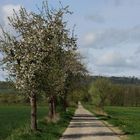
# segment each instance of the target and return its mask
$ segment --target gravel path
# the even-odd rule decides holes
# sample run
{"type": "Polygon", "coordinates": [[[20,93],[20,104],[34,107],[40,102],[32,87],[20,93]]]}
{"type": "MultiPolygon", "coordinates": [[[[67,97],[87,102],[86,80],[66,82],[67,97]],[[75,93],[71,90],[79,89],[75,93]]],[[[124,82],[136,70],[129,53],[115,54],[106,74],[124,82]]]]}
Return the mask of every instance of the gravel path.
{"type": "Polygon", "coordinates": [[[119,134],[115,134],[110,128],[105,126],[104,123],[94,116],[80,104],[79,104],[74,116],[65,132],[60,140],[120,140],[119,134]]]}

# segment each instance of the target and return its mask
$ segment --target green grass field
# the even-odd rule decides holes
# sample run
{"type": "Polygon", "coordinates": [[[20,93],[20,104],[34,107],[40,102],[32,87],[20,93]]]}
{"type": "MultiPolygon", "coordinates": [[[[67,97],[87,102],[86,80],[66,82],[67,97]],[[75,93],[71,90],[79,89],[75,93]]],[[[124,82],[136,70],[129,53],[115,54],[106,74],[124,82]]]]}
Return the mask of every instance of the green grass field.
{"type": "Polygon", "coordinates": [[[65,129],[70,121],[75,109],[73,108],[69,108],[67,113],[65,113],[61,112],[60,116],[61,119],[56,123],[47,123],[44,118],[47,116],[48,111],[47,107],[39,107],[38,110],[38,128],[41,130],[35,133],[31,132],[29,125],[30,119],[30,107],[28,106],[17,105],[15,106],[5,106],[0,105],[0,140],[47,140],[58,140],[62,133],[65,129]]]}
{"type": "MultiPolygon", "coordinates": [[[[97,114],[95,115],[101,119],[108,121],[109,123],[115,125],[113,126],[117,126],[126,133],[127,136],[128,134],[128,139],[131,140],[140,140],[140,107],[105,107],[105,111],[108,115],[109,116],[105,116],[97,114]]],[[[86,105],[84,106],[92,112],[95,113],[95,107],[92,106],[94,105],[86,105]]]]}
{"type": "Polygon", "coordinates": [[[140,107],[105,107],[105,111],[112,117],[108,119],[108,123],[109,122],[114,125],[119,127],[120,128],[128,135],[129,139],[134,140],[140,140],[140,107]]]}

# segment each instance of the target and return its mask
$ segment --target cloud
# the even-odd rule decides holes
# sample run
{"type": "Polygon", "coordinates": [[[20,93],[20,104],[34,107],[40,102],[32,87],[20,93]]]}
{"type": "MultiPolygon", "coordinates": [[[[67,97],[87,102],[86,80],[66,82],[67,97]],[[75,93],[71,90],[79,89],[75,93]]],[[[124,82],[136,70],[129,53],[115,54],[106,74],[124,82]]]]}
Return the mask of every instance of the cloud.
{"type": "MultiPolygon", "coordinates": [[[[100,75],[113,76],[111,75],[120,76],[136,76],[140,78],[139,70],[140,68],[138,65],[137,67],[132,65],[132,63],[130,66],[130,64],[126,66],[126,62],[124,59],[123,61],[125,65],[122,65],[122,62],[121,65],[117,63],[117,65],[115,64],[110,65],[112,66],[106,65],[96,65],[98,64],[94,63],[91,61],[86,65],[88,65],[87,67],[90,73],[94,75],[100,75]]],[[[136,63],[137,65],[139,64],[137,63],[136,63]]]]}
{"type": "Polygon", "coordinates": [[[136,49],[135,54],[138,55],[140,54],[140,46],[136,49]]]}
{"type": "Polygon", "coordinates": [[[81,41],[82,43],[82,45],[87,46],[89,46],[93,44],[96,39],[96,35],[93,33],[87,33],[83,38],[81,41]]]}
{"type": "Polygon", "coordinates": [[[4,5],[1,10],[1,13],[0,14],[2,14],[4,23],[6,25],[8,25],[8,21],[7,17],[10,16],[12,16],[13,12],[13,8],[15,11],[15,12],[19,11],[19,10],[21,6],[19,5],[7,4],[9,5],[4,5]]]}
{"type": "Polygon", "coordinates": [[[81,44],[84,46],[86,46],[98,49],[108,48],[110,47],[114,47],[126,43],[130,43],[128,44],[135,43],[140,43],[140,25],[134,27],[133,28],[123,29],[106,29],[101,31],[95,32],[93,30],[93,34],[92,32],[88,35],[87,33],[82,40],[86,42],[81,44]],[[95,36],[96,33],[96,38],[95,36]]]}
{"type": "Polygon", "coordinates": [[[120,6],[129,5],[133,6],[134,5],[140,5],[140,1],[138,0],[104,0],[104,3],[110,4],[116,6],[116,7],[120,6]]]}
{"type": "MultiPolygon", "coordinates": [[[[19,5],[7,4],[9,5],[4,5],[0,7],[0,25],[2,25],[2,27],[6,30],[11,32],[14,33],[14,31],[9,24],[8,17],[12,16],[13,14],[13,8],[17,14],[21,6],[19,5]]],[[[0,29],[0,34],[1,36],[2,32],[0,29]]]]}
{"type": "Polygon", "coordinates": [[[116,6],[120,6],[122,3],[121,4],[122,0],[114,0],[114,5],[116,6]]]}
{"type": "Polygon", "coordinates": [[[117,52],[110,52],[104,55],[98,59],[96,64],[99,66],[110,67],[134,67],[134,65],[135,64],[131,63],[131,59],[124,57],[121,53],[117,52]]]}
{"type": "MultiPolygon", "coordinates": [[[[125,0],[107,0],[108,1],[108,3],[110,3],[113,4],[114,6],[118,7],[118,6],[121,6],[130,0],[125,1],[125,0]]],[[[106,0],[105,0],[106,1],[106,0]]]]}
{"type": "Polygon", "coordinates": [[[105,21],[104,17],[98,14],[93,14],[95,15],[91,15],[85,16],[85,19],[95,22],[100,23],[104,23],[105,21]]]}
{"type": "Polygon", "coordinates": [[[118,51],[118,52],[113,51],[107,52],[102,52],[102,56],[101,54],[96,55],[94,54],[98,53],[91,50],[90,49],[90,54],[89,52],[87,67],[90,73],[97,75],[111,75],[122,76],[126,75],[129,76],[131,75],[138,76],[140,67],[139,64],[139,58],[134,56],[132,57],[128,55],[129,56],[124,56],[123,54],[118,51]]]}
{"type": "Polygon", "coordinates": [[[83,33],[85,32],[86,28],[90,33],[94,35],[94,39],[90,39],[93,41],[85,41],[85,38],[87,38],[87,32],[79,42],[80,46],[82,49],[82,53],[87,59],[88,70],[93,74],[117,75],[124,76],[124,75],[129,76],[140,76],[140,71],[139,73],[140,67],[139,63],[140,61],[140,46],[140,33],[139,14],[140,1],[138,0],[103,0],[103,2],[99,3],[96,4],[91,13],[86,13],[85,21],[87,24],[83,29],[83,33]],[[91,43],[86,43],[89,42],[91,43]]]}

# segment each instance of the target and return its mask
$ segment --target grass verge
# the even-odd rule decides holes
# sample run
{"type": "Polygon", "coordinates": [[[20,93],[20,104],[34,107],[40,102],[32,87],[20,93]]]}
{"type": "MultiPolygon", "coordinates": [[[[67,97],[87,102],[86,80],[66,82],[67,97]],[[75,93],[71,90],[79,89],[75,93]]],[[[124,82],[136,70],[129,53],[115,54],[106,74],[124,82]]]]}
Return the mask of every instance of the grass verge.
{"type": "Polygon", "coordinates": [[[66,112],[61,112],[59,121],[55,122],[50,122],[48,123],[45,118],[46,115],[47,117],[48,109],[45,107],[39,107],[38,110],[38,119],[39,117],[38,125],[39,131],[35,132],[32,132],[30,129],[29,125],[30,107],[26,106],[10,106],[2,107],[1,105],[0,110],[0,127],[1,125],[0,132],[0,140],[58,140],[64,131],[67,127],[74,113],[75,109],[76,108],[71,107],[67,109],[69,110],[66,112]]]}
{"type": "MultiPolygon", "coordinates": [[[[0,140],[2,140],[6,139],[6,137],[10,136],[14,131],[16,129],[25,125],[26,124],[30,123],[30,108],[29,106],[21,105],[0,105],[0,140]]],[[[37,112],[38,118],[39,119],[40,119],[45,115],[46,115],[48,111],[47,107],[39,107],[38,110],[38,114],[37,112]]]]}

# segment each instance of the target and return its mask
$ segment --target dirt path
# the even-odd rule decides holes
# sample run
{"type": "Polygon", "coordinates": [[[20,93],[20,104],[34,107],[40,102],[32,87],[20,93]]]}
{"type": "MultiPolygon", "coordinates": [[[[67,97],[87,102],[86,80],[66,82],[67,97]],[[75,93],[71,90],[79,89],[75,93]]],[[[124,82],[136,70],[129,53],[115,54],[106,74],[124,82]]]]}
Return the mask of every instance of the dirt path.
{"type": "Polygon", "coordinates": [[[74,116],[65,132],[60,140],[120,140],[119,134],[115,134],[112,130],[104,125],[104,123],[94,116],[80,104],[79,104],[74,116]]]}

